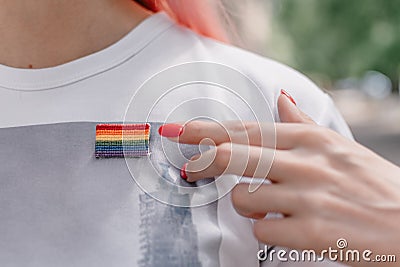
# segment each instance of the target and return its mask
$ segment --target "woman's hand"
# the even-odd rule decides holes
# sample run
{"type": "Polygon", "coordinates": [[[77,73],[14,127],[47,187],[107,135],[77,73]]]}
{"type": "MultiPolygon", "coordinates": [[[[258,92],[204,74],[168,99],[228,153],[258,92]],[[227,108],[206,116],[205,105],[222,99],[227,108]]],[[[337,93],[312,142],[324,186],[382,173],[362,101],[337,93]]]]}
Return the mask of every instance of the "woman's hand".
{"type": "MultiPolygon", "coordinates": [[[[257,191],[250,193],[248,184],[238,184],[232,192],[232,202],[240,215],[258,220],[254,223],[254,234],[261,242],[297,249],[311,249],[322,251],[331,247],[337,250],[336,241],[340,238],[345,238],[348,243],[348,249],[369,250],[373,252],[372,259],[378,254],[395,254],[400,261],[400,169],[359,144],[343,137],[331,130],[318,126],[292,103],[288,97],[282,94],[279,99],[279,111],[282,123],[276,123],[276,150],[274,150],[275,141],[267,139],[274,132],[270,124],[261,125],[254,123],[228,122],[222,126],[215,123],[196,121],[189,123],[182,128],[165,125],[160,133],[166,136],[175,127],[175,135],[170,133],[169,137],[183,143],[197,144],[206,138],[210,139],[216,144],[216,149],[206,152],[191,159],[183,169],[182,176],[190,182],[227,173],[250,177],[265,177],[273,183],[261,186],[257,191]],[[283,218],[263,219],[268,212],[278,212],[283,214],[283,218]],[[205,169],[201,167],[206,162],[210,163],[205,169]],[[273,163],[269,170],[272,157],[273,163]]],[[[365,265],[365,262],[351,264],[365,265]]]]}

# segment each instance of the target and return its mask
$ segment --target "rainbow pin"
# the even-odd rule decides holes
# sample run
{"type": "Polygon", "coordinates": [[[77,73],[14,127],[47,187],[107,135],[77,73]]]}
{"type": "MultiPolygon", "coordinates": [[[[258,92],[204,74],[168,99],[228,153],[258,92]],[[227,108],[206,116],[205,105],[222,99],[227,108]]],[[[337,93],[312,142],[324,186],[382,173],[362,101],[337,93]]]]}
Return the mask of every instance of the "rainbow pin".
{"type": "Polygon", "coordinates": [[[135,157],[143,157],[149,155],[150,125],[151,124],[146,123],[142,124],[98,124],[96,127],[96,133],[95,156],[97,158],[112,158],[135,157]]]}

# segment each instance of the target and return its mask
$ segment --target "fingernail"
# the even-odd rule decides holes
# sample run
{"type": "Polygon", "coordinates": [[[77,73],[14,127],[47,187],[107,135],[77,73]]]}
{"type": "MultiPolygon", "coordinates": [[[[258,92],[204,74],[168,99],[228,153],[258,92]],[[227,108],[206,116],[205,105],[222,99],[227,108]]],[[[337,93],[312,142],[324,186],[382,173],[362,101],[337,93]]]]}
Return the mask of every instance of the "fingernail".
{"type": "Polygon", "coordinates": [[[281,94],[285,96],[295,105],[297,105],[296,101],[295,101],[291,95],[286,91],[282,89],[281,90],[281,94]]]}
{"type": "Polygon", "coordinates": [[[176,124],[166,124],[159,127],[158,131],[161,136],[169,138],[172,137],[178,137],[182,135],[184,128],[182,125],[176,124]]]}
{"type": "Polygon", "coordinates": [[[188,163],[185,163],[182,168],[180,172],[180,175],[182,179],[187,180],[188,177],[187,176],[186,170],[188,163]]]}

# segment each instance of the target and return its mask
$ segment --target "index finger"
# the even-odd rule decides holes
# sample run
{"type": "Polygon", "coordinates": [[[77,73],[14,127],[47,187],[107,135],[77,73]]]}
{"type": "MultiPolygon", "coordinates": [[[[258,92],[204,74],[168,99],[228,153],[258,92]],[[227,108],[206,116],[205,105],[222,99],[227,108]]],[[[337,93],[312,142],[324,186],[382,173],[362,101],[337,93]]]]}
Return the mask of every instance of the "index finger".
{"type": "Polygon", "coordinates": [[[176,142],[188,144],[200,144],[207,139],[211,139],[214,143],[208,145],[219,145],[225,143],[233,143],[246,145],[266,147],[268,148],[285,150],[294,148],[301,140],[301,133],[305,132],[310,125],[294,123],[266,123],[252,122],[228,121],[220,123],[207,121],[192,121],[184,125],[176,124],[166,124],[160,127],[160,134],[176,142]]]}

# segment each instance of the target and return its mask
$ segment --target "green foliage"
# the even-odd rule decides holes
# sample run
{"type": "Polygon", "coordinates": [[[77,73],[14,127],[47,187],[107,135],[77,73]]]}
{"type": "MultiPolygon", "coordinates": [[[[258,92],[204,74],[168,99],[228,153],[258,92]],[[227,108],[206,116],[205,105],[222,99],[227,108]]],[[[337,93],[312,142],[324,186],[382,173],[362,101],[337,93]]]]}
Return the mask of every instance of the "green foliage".
{"type": "Polygon", "coordinates": [[[280,0],[275,2],[276,6],[276,18],[281,31],[286,32],[293,48],[292,55],[292,60],[296,68],[308,73],[318,73],[329,76],[333,80],[354,76],[361,76],[365,71],[372,70],[379,71],[387,75],[397,86],[400,68],[400,0],[280,0]]]}

